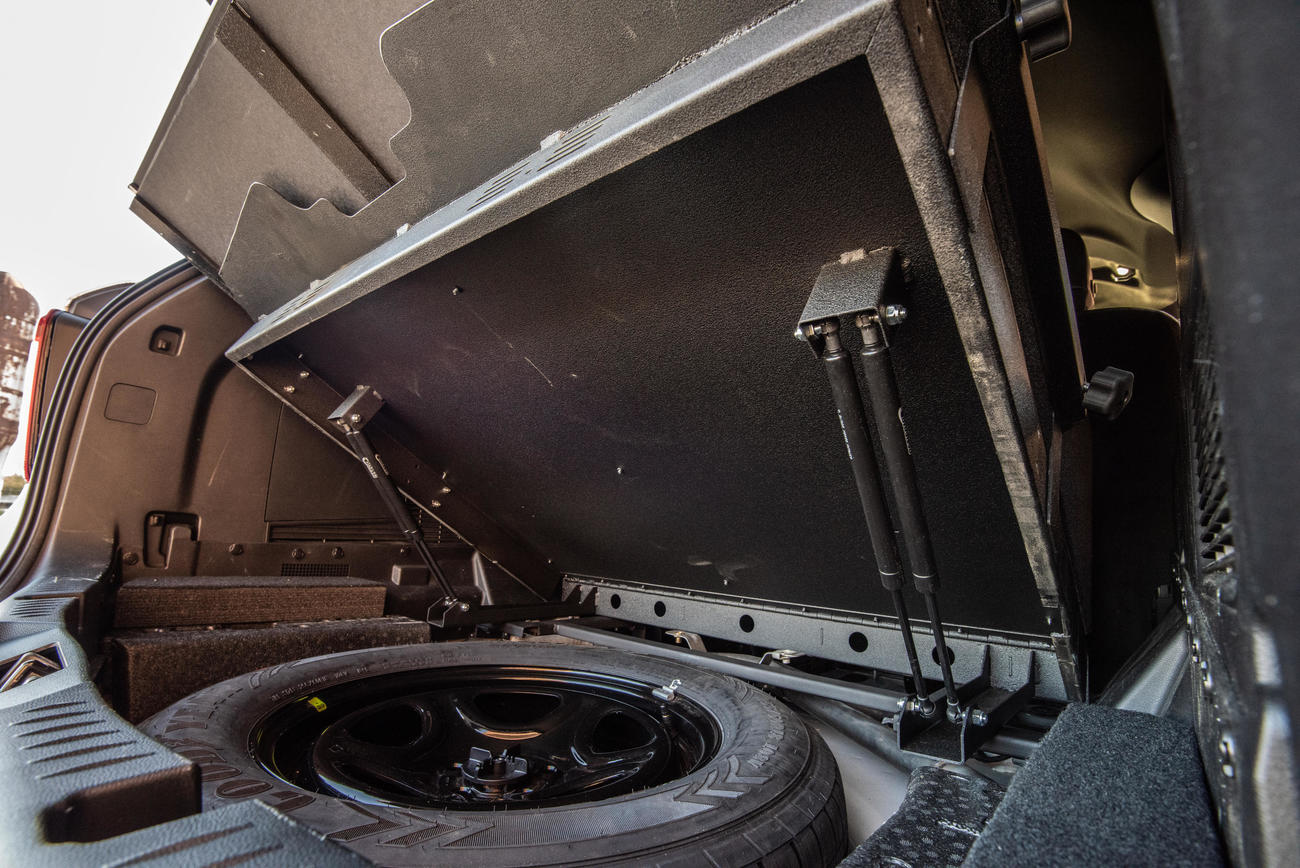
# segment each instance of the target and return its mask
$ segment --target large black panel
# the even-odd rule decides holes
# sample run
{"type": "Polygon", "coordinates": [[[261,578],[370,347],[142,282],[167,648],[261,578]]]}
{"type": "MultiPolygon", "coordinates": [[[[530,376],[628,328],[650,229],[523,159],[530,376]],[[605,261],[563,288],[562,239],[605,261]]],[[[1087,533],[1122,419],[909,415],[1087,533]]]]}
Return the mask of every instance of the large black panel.
{"type": "Polygon", "coordinates": [[[941,570],[945,608],[957,622],[995,630],[1046,633],[1042,610],[971,375],[886,118],[865,60],[822,74],[672,145],[326,316],[288,339],[307,364],[342,393],[363,382],[383,393],[392,430],[422,458],[448,470],[448,484],[569,573],[631,580],[855,611],[892,611],[879,586],[822,365],[791,334],[819,268],[846,250],[895,245],[910,262],[910,316],[894,337],[906,421],[941,570]]]}

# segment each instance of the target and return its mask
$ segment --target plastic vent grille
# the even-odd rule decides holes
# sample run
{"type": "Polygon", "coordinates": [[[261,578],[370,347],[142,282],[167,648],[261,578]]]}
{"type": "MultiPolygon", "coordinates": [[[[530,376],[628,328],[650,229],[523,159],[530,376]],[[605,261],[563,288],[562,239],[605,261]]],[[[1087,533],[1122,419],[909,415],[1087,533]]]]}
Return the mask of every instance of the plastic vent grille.
{"type": "Polygon", "coordinates": [[[51,598],[18,598],[10,605],[5,613],[7,617],[17,619],[40,620],[49,620],[55,618],[67,601],[67,597],[53,597],[51,598]]]}
{"type": "Polygon", "coordinates": [[[552,149],[546,156],[535,155],[515,165],[491,179],[483,192],[466,210],[472,210],[494,199],[512,187],[518,179],[536,173],[542,172],[585,147],[594,137],[609,115],[604,115],[584,122],[543,145],[552,149]],[[535,169],[530,167],[534,160],[541,160],[535,169]]]}
{"type": "Polygon", "coordinates": [[[1213,351],[1208,328],[1202,327],[1197,337],[1192,378],[1192,431],[1196,479],[1196,518],[1199,534],[1199,553],[1204,569],[1208,571],[1229,569],[1234,561],[1233,525],[1229,499],[1229,489],[1222,447],[1222,409],[1218,390],[1216,365],[1212,359],[1213,351]]]}
{"type": "Polygon", "coordinates": [[[345,563],[327,563],[319,564],[307,563],[288,562],[282,563],[280,575],[284,577],[346,577],[349,573],[349,566],[345,563]]]}
{"type": "MultiPolygon", "coordinates": [[[[323,522],[281,523],[270,526],[269,542],[332,543],[336,542],[405,543],[406,539],[389,518],[370,522],[327,523],[323,522]]],[[[425,541],[431,545],[457,542],[456,537],[449,532],[444,539],[443,527],[434,520],[422,524],[422,530],[425,541]]]]}

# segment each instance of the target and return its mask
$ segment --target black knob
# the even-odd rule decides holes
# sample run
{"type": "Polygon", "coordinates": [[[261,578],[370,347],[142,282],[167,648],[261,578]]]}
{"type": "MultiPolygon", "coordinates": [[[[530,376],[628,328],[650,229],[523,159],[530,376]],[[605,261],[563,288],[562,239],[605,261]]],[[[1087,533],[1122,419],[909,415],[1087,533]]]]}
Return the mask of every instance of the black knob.
{"type": "Polygon", "coordinates": [[[1134,385],[1134,373],[1115,367],[1107,367],[1092,376],[1083,395],[1083,405],[1086,410],[1112,420],[1116,418],[1128,404],[1132,397],[1134,385]]]}
{"type": "Polygon", "coordinates": [[[1025,42],[1029,60],[1036,61],[1068,49],[1071,41],[1071,24],[1067,0],[1020,0],[1016,5],[1015,22],[1018,36],[1025,42]]]}

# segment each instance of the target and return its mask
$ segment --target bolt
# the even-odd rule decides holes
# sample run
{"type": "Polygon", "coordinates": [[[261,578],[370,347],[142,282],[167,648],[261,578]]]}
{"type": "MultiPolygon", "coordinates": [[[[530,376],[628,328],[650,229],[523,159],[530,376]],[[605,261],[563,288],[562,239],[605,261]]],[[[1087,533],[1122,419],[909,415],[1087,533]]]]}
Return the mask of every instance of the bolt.
{"type": "Polygon", "coordinates": [[[238,543],[233,543],[228,546],[228,553],[234,556],[242,555],[244,551],[243,545],[238,543]]]}
{"type": "Polygon", "coordinates": [[[882,319],[887,325],[897,325],[904,321],[908,315],[908,311],[904,306],[891,304],[884,308],[882,319]]]}
{"type": "Polygon", "coordinates": [[[442,506],[441,502],[437,500],[433,500],[431,503],[431,508],[439,508],[442,506]]]}
{"type": "Polygon", "coordinates": [[[300,379],[305,380],[310,377],[310,372],[303,369],[298,375],[300,379]]]}
{"type": "Polygon", "coordinates": [[[124,554],[123,559],[123,563],[128,566],[135,566],[139,561],[139,555],[134,552],[129,552],[124,554]]]}
{"type": "Polygon", "coordinates": [[[296,387],[292,385],[287,385],[283,387],[283,391],[287,394],[294,394],[296,391],[296,387]]]}
{"type": "Polygon", "coordinates": [[[291,558],[295,560],[302,560],[305,556],[305,551],[300,548],[293,548],[290,553],[291,558]]]}
{"type": "Polygon", "coordinates": [[[465,291],[461,287],[457,286],[452,288],[452,295],[457,296],[463,293],[465,291]]]}
{"type": "Polygon", "coordinates": [[[979,727],[987,725],[988,721],[988,716],[986,712],[978,708],[972,708],[969,712],[969,722],[973,725],[979,727]]]}
{"type": "Polygon", "coordinates": [[[332,548],[330,553],[332,558],[337,559],[342,559],[344,556],[344,550],[340,547],[336,547],[338,546],[332,548]]]}
{"type": "Polygon", "coordinates": [[[361,414],[357,413],[352,413],[349,417],[349,421],[353,424],[359,424],[362,420],[361,414]]]}
{"type": "Polygon", "coordinates": [[[459,602],[457,606],[461,612],[468,612],[471,608],[469,602],[459,602]]]}

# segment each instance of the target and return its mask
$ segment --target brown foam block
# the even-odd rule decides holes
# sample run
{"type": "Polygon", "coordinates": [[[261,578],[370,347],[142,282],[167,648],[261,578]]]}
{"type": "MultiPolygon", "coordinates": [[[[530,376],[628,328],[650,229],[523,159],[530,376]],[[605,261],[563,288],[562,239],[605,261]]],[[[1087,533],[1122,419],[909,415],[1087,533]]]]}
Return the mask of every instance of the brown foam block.
{"type": "Polygon", "coordinates": [[[119,628],[237,624],[379,617],[383,615],[386,590],[383,584],[364,579],[331,577],[177,577],[135,579],[123,583],[117,591],[114,627],[119,628]]]}
{"type": "Polygon", "coordinates": [[[110,663],[111,694],[116,712],[135,724],[191,693],[222,680],[268,666],[314,656],[364,648],[425,643],[431,638],[428,623],[397,617],[282,624],[251,628],[156,630],[129,630],[112,633],[104,640],[110,663]]]}

